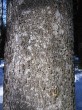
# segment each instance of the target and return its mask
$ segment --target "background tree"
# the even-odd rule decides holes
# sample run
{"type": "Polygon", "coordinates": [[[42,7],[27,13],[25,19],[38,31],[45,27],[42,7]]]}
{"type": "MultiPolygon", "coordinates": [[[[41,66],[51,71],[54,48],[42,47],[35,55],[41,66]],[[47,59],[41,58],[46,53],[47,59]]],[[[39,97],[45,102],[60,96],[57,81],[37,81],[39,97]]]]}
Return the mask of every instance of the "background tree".
{"type": "Polygon", "coordinates": [[[72,62],[73,56],[73,38],[72,13],[73,15],[72,8],[72,1],[70,0],[9,0],[8,2],[7,23],[7,39],[5,47],[5,66],[4,87],[4,105],[3,109],[6,110],[74,110],[74,103],[73,101],[74,97],[73,84],[74,86],[73,79],[73,60],[72,62]]]}
{"type": "Polygon", "coordinates": [[[75,32],[74,30],[75,34],[75,55],[77,55],[78,56],[80,60],[79,64],[79,68],[82,68],[82,10],[81,12],[82,8],[82,0],[77,0],[77,4],[76,2],[77,7],[76,12],[74,11],[76,15],[74,17],[74,28],[75,32]]]}
{"type": "Polygon", "coordinates": [[[4,48],[6,35],[6,0],[0,0],[0,59],[4,58],[4,48]]]}

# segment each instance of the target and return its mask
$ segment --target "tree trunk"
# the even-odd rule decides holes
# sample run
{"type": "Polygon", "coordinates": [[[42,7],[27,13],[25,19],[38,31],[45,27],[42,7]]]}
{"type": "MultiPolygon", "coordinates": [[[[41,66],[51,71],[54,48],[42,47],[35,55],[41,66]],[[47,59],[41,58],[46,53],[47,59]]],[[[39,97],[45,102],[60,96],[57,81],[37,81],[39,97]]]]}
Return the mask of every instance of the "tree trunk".
{"type": "Polygon", "coordinates": [[[9,0],[8,6],[7,19],[7,39],[5,47],[5,66],[4,87],[4,105],[3,109],[6,110],[74,110],[74,91],[73,84],[74,86],[73,65],[73,36],[72,15],[72,4],[71,0],[9,0]]]}

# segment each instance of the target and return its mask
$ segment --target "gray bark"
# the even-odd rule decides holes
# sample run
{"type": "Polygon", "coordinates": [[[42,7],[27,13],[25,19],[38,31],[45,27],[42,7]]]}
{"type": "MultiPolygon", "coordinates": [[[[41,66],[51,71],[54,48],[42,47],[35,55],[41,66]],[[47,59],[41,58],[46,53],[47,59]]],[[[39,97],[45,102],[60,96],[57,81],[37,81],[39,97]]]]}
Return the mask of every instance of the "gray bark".
{"type": "Polygon", "coordinates": [[[72,15],[72,4],[71,0],[15,0],[11,0],[8,5],[7,26],[7,39],[5,47],[5,65],[4,86],[4,105],[3,109],[6,110],[74,110],[74,89],[73,62],[73,36],[72,15]]]}

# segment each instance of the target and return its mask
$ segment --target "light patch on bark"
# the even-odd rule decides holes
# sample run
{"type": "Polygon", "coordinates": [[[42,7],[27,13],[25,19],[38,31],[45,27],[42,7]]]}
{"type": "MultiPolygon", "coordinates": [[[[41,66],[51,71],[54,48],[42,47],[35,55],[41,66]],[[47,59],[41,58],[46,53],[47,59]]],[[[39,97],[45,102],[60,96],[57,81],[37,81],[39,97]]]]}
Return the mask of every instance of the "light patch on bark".
{"type": "Polygon", "coordinates": [[[53,35],[55,35],[55,37],[58,37],[57,34],[58,36],[58,32],[57,31],[53,31],[53,35]]]}
{"type": "Polygon", "coordinates": [[[52,12],[50,11],[48,11],[48,14],[52,14],[52,12]]]}
{"type": "Polygon", "coordinates": [[[51,9],[50,6],[47,6],[47,10],[50,10],[51,9]]]}
{"type": "Polygon", "coordinates": [[[60,67],[56,67],[55,71],[59,73],[62,73],[62,69],[60,67]]]}
{"type": "Polygon", "coordinates": [[[45,43],[43,43],[43,47],[46,48],[47,47],[45,43]]]}
{"type": "Polygon", "coordinates": [[[29,42],[33,41],[31,40],[36,40],[36,36],[34,35],[30,35],[30,40],[29,38],[30,41],[29,42]]]}
{"type": "Polygon", "coordinates": [[[27,15],[31,13],[31,10],[26,10],[28,11],[24,11],[23,10],[22,15],[27,15]]]}
{"type": "Polygon", "coordinates": [[[30,46],[29,46],[26,48],[30,51],[32,51],[32,47],[30,46]]]}
{"type": "Polygon", "coordinates": [[[42,8],[41,13],[44,14],[46,13],[44,8],[43,10],[42,8]]]}
{"type": "Polygon", "coordinates": [[[53,25],[52,23],[53,30],[54,28],[57,32],[58,28],[58,24],[54,23],[53,25]]]}
{"type": "Polygon", "coordinates": [[[16,40],[17,44],[19,40],[18,35],[18,34],[15,35],[16,40]]]}
{"type": "MultiPolygon", "coordinates": [[[[11,20],[12,14],[12,10],[9,10],[9,7],[8,9],[8,14],[9,12],[8,22],[12,21],[11,20]]],[[[12,5],[11,1],[9,5],[10,9],[13,7],[12,6],[12,5]]]]}
{"type": "Polygon", "coordinates": [[[58,33],[63,35],[64,34],[64,30],[62,29],[61,29],[58,31],[60,32],[58,33]]]}
{"type": "Polygon", "coordinates": [[[61,15],[58,9],[55,13],[56,19],[58,19],[61,15]]]}
{"type": "Polygon", "coordinates": [[[28,61],[32,60],[31,59],[31,56],[29,56],[25,59],[28,61]]]}
{"type": "Polygon", "coordinates": [[[53,24],[52,22],[53,34],[54,36],[55,34],[56,39],[59,35],[60,34],[61,35],[62,34],[63,36],[64,32],[64,31],[62,27],[60,26],[62,25],[58,25],[62,23],[63,16],[62,15],[59,11],[60,10],[56,10],[55,14],[56,18],[56,23],[53,24]]]}
{"type": "MultiPolygon", "coordinates": [[[[61,110],[62,103],[61,99],[57,99],[57,103],[49,105],[49,106],[44,109],[45,110],[61,110]]],[[[38,110],[39,110],[39,109],[38,108],[38,110]]]]}
{"type": "Polygon", "coordinates": [[[48,14],[52,14],[51,8],[48,6],[47,5],[48,14]]]}
{"type": "Polygon", "coordinates": [[[27,36],[27,32],[25,31],[21,34],[23,36],[27,36]]]}
{"type": "Polygon", "coordinates": [[[71,64],[70,66],[67,62],[66,65],[66,70],[70,70],[71,66],[71,64]]]}
{"type": "Polygon", "coordinates": [[[17,1],[20,6],[23,2],[24,4],[24,0],[17,0],[17,1]]]}
{"type": "Polygon", "coordinates": [[[55,16],[57,20],[57,22],[59,22],[60,24],[61,20],[63,20],[63,18],[62,14],[58,11],[60,10],[56,10],[55,15],[55,16]]]}

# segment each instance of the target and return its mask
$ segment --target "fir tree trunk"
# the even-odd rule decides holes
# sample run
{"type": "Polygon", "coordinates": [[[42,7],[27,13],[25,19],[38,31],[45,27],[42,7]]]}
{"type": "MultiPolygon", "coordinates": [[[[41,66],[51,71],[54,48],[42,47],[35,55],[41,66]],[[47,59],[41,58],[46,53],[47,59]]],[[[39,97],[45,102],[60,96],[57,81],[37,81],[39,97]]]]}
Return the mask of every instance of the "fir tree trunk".
{"type": "Polygon", "coordinates": [[[8,6],[7,19],[7,38],[5,48],[5,65],[4,86],[4,105],[3,109],[6,110],[74,110],[74,91],[73,64],[73,38],[72,11],[72,4],[71,0],[9,0],[8,6]]]}

